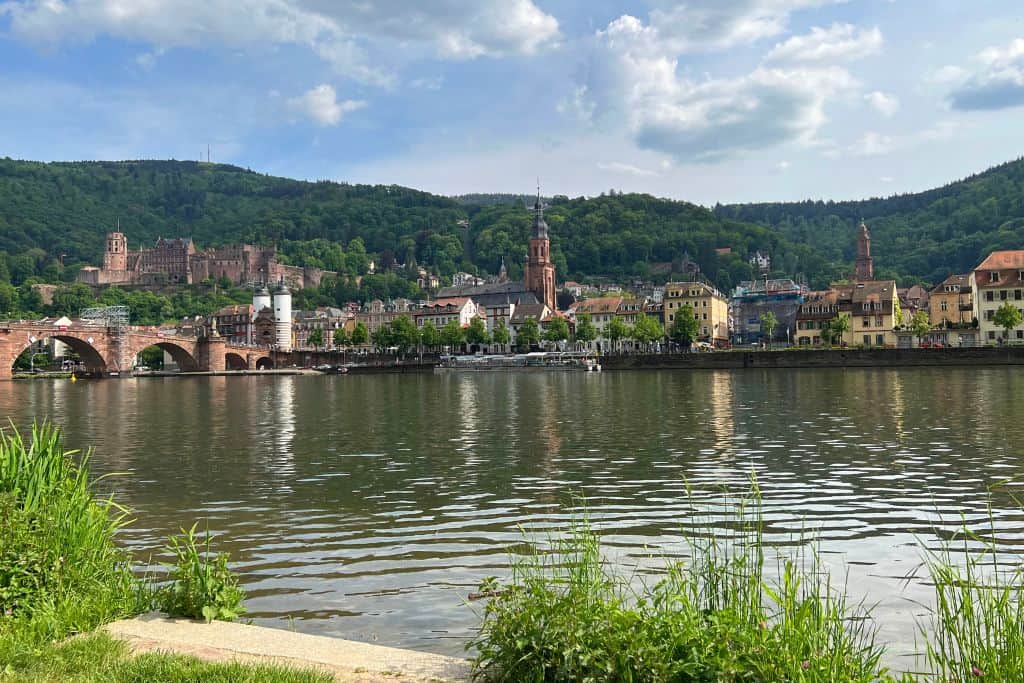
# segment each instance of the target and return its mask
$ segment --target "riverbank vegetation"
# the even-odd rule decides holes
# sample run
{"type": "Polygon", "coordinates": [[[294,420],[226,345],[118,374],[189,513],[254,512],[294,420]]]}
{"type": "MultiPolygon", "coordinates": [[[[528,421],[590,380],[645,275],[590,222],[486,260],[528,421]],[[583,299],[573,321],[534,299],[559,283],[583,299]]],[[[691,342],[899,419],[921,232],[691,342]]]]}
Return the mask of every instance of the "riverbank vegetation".
{"type": "Polygon", "coordinates": [[[924,551],[924,565],[935,588],[935,607],[921,623],[918,641],[924,645],[916,669],[929,673],[894,673],[885,666],[886,647],[876,641],[876,629],[867,604],[850,602],[844,584],[834,583],[810,544],[769,559],[755,488],[751,498],[735,503],[731,519],[707,520],[716,535],[686,534],[688,560],[666,562],[660,573],[626,575],[603,558],[599,537],[586,522],[574,524],[566,535],[513,561],[510,579],[504,585],[491,578],[480,588],[480,596],[489,599],[483,610],[481,630],[469,647],[475,648],[474,675],[479,680],[681,682],[832,682],[1017,681],[1024,669],[1024,608],[1021,569],[1009,570],[998,564],[992,540],[965,533],[965,546],[944,545],[940,551],[924,551]]]}
{"type": "Polygon", "coordinates": [[[240,611],[241,594],[227,567],[227,556],[211,554],[209,537],[197,544],[193,530],[170,542],[178,561],[163,585],[140,575],[130,554],[115,543],[115,535],[127,522],[128,512],[111,498],[98,498],[89,479],[88,455],[64,450],[58,431],[46,424],[34,426],[27,442],[13,427],[0,432],[0,680],[161,681],[189,680],[314,681],[329,680],[319,674],[266,667],[220,666],[169,655],[130,656],[125,645],[95,631],[102,624],[148,611],[160,604],[173,615],[230,618],[240,611]]]}

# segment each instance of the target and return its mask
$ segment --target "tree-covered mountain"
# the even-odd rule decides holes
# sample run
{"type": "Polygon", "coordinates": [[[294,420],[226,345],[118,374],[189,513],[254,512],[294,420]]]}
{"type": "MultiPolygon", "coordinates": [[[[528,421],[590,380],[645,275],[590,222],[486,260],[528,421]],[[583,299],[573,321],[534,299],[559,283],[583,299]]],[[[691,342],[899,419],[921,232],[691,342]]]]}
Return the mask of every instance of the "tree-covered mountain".
{"type": "MultiPolygon", "coordinates": [[[[503,258],[512,277],[520,276],[531,223],[530,198],[516,194],[471,195],[449,198],[401,187],[301,181],[264,175],[234,166],[174,161],[37,163],[0,158],[0,282],[18,286],[31,281],[71,281],[81,265],[100,263],[105,233],[119,226],[132,248],[151,245],[158,236],[189,236],[201,247],[237,242],[277,245],[286,261],[339,271],[344,276],[317,300],[334,301],[370,296],[416,294],[407,270],[389,279],[375,275],[356,290],[355,277],[365,275],[369,252],[380,266],[414,262],[445,276],[458,270],[495,274],[503,258]]],[[[989,250],[1024,246],[1024,160],[1017,160],[933,191],[852,202],[812,202],[718,206],[712,211],[686,202],[613,192],[594,198],[551,197],[544,212],[552,233],[552,254],[561,279],[666,279],[688,255],[724,290],[753,275],[747,257],[755,251],[770,253],[776,275],[803,276],[818,287],[851,271],[856,226],[862,218],[871,226],[877,275],[897,278],[901,283],[938,281],[950,273],[971,269],[989,250]]]]}
{"type": "MultiPolygon", "coordinates": [[[[286,260],[354,275],[365,273],[365,251],[376,255],[381,266],[414,261],[446,276],[458,270],[496,273],[503,258],[514,278],[521,272],[532,216],[519,195],[451,199],[397,186],[368,186],[326,182],[308,182],[268,176],[231,166],[193,162],[159,161],[39,163],[0,159],[0,280],[18,285],[35,276],[46,281],[72,280],[80,265],[100,263],[105,233],[118,227],[128,236],[130,248],[150,245],[160,236],[191,236],[200,247],[236,242],[278,245],[286,260]]],[[[785,267],[812,269],[815,256],[805,247],[795,247],[765,228],[717,217],[711,211],[691,204],[640,195],[612,194],[592,199],[556,197],[549,202],[547,219],[552,228],[552,253],[563,278],[643,276],[649,274],[662,278],[688,253],[724,288],[751,275],[745,256],[756,249],[771,251],[785,267]],[[724,247],[732,251],[723,257],[715,251],[724,247]]]]}
{"type": "Polygon", "coordinates": [[[1024,248],[1024,159],[1018,159],[942,187],[925,192],[857,201],[831,202],[815,201],[715,206],[715,214],[724,218],[768,225],[784,239],[809,246],[829,264],[824,272],[810,273],[812,282],[823,284],[846,273],[854,257],[856,227],[862,219],[870,226],[877,277],[892,277],[907,285],[918,282],[937,283],[950,274],[970,271],[992,250],[1024,248]]]}

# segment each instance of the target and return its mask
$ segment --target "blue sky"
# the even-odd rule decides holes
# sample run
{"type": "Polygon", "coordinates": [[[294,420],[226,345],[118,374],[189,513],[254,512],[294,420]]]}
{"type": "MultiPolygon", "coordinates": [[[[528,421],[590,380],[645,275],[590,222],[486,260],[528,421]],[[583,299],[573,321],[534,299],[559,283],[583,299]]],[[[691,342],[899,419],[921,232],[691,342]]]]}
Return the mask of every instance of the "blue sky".
{"type": "Polygon", "coordinates": [[[288,177],[407,185],[445,194],[530,191],[539,175],[546,194],[593,195],[608,189],[647,192],[701,203],[865,197],[928,189],[1024,154],[1024,10],[1018,0],[390,0],[0,0],[0,155],[41,160],[161,158],[196,159],[210,144],[213,159],[288,177]]]}

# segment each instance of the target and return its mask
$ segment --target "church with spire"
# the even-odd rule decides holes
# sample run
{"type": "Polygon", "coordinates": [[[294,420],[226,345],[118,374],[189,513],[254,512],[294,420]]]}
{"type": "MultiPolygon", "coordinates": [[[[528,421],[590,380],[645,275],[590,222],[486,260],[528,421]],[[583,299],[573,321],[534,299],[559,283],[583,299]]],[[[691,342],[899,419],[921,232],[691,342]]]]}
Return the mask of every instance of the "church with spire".
{"type": "Polygon", "coordinates": [[[860,224],[857,239],[856,257],[855,266],[855,281],[859,282],[874,281],[873,260],[871,254],[871,239],[870,232],[865,222],[862,220],[860,224]]]}
{"type": "Polygon", "coordinates": [[[537,200],[534,209],[534,215],[528,249],[528,256],[524,268],[524,284],[527,290],[533,293],[539,302],[547,306],[554,312],[556,308],[555,275],[555,267],[550,258],[550,240],[547,223],[544,219],[542,202],[538,188],[537,200]]]}

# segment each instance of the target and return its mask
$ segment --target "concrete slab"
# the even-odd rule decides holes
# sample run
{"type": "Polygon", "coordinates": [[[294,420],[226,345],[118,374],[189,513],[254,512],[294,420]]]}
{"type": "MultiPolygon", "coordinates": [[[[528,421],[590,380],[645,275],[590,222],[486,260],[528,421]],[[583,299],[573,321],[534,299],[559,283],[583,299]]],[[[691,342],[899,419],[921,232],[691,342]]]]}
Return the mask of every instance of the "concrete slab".
{"type": "Polygon", "coordinates": [[[212,661],[230,660],[281,664],[327,671],[344,683],[371,683],[407,681],[411,683],[430,683],[468,681],[470,677],[470,665],[467,660],[358,642],[235,623],[215,622],[209,624],[183,619],[172,619],[160,614],[148,614],[109,624],[103,628],[114,637],[128,643],[134,653],[161,651],[189,655],[212,661]]]}

